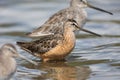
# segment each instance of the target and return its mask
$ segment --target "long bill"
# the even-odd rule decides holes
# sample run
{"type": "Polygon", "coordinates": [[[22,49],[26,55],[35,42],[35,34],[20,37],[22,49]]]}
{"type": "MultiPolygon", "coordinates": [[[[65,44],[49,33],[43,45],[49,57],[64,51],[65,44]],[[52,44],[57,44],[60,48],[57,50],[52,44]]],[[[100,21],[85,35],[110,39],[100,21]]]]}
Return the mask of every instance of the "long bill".
{"type": "Polygon", "coordinates": [[[102,35],[96,33],[88,30],[87,29],[79,28],[79,30],[89,33],[95,35],[99,37],[102,37],[102,35]]]}
{"type": "Polygon", "coordinates": [[[82,31],[95,35],[99,37],[102,37],[102,35],[96,33],[88,30],[86,29],[84,29],[78,26],[77,22],[74,20],[68,20],[73,22],[77,24],[74,24],[76,28],[77,28],[82,31]]]}
{"type": "Polygon", "coordinates": [[[39,65],[37,63],[27,58],[22,55],[19,54],[18,56],[23,59],[35,65],[39,65]]]}
{"type": "Polygon", "coordinates": [[[98,10],[102,12],[108,13],[108,14],[112,15],[114,14],[110,12],[96,7],[91,5],[92,4],[86,3],[88,7],[98,10]]]}

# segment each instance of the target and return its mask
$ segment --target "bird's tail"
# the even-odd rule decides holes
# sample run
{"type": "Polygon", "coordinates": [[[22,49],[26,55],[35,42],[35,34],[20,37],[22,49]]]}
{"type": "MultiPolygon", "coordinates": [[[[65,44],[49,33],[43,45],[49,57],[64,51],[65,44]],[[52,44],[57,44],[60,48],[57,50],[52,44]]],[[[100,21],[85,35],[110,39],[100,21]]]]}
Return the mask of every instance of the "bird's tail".
{"type": "Polygon", "coordinates": [[[32,53],[29,49],[30,45],[29,42],[17,42],[17,45],[21,47],[20,48],[30,53],[32,53]]]}
{"type": "Polygon", "coordinates": [[[21,47],[26,47],[27,43],[25,42],[17,42],[17,45],[21,47]]]}

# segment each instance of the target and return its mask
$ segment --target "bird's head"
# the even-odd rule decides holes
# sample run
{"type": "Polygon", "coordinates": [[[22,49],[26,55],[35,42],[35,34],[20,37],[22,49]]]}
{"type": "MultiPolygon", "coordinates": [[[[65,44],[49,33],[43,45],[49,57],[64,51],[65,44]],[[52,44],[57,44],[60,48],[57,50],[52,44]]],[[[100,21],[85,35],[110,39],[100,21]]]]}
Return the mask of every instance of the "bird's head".
{"type": "Polygon", "coordinates": [[[114,14],[110,12],[100,8],[94,6],[88,3],[87,0],[71,0],[71,4],[70,2],[71,6],[75,7],[73,6],[76,6],[80,8],[87,8],[87,7],[101,11],[107,13],[111,15],[112,15],[114,14]]]}
{"type": "Polygon", "coordinates": [[[14,45],[7,43],[9,44],[4,44],[1,48],[2,52],[4,52],[1,54],[7,57],[17,57],[18,55],[17,50],[14,45]]]}
{"type": "Polygon", "coordinates": [[[10,58],[14,58],[18,57],[24,59],[29,62],[33,64],[37,65],[37,63],[21,55],[17,52],[17,50],[14,45],[8,43],[6,44],[5,44],[2,46],[0,50],[1,50],[1,53],[0,53],[2,57],[6,58],[6,59],[10,58]]]}

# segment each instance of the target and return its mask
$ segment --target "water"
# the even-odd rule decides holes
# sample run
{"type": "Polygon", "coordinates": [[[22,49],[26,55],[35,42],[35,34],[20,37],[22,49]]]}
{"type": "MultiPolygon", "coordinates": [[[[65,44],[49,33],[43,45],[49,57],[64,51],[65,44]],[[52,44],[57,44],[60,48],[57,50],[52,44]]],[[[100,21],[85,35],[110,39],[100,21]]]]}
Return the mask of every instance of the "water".
{"type": "MultiPolygon", "coordinates": [[[[113,16],[91,9],[86,9],[88,13],[88,21],[84,28],[86,28],[90,30],[100,34],[104,36],[105,37],[98,37],[82,32],[81,31],[79,35],[77,35],[77,39],[75,48],[71,54],[67,57],[67,61],[65,62],[49,63],[43,63],[39,62],[39,59],[33,56],[22,50],[17,46],[16,46],[18,50],[21,54],[38,62],[39,64],[38,66],[32,65],[32,64],[20,59],[17,60],[18,66],[17,71],[12,79],[13,80],[120,80],[120,13],[120,0],[103,0],[105,1],[97,0],[89,0],[90,3],[94,5],[105,9],[110,11],[114,13],[114,15],[113,16]]],[[[44,23],[51,15],[64,8],[68,6],[69,0],[0,0],[0,45],[7,43],[11,43],[15,45],[17,40],[18,41],[27,41],[32,40],[24,35],[26,34],[24,33],[30,32],[34,29],[35,29],[44,23]]]]}

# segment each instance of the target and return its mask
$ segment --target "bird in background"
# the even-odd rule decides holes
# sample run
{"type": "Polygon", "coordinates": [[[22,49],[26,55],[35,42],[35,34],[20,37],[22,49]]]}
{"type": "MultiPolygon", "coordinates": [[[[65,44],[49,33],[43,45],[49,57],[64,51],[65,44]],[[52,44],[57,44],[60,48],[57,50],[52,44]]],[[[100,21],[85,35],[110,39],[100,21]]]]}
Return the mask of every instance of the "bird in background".
{"type": "Polygon", "coordinates": [[[16,71],[16,66],[17,68],[16,62],[14,58],[19,57],[28,61],[32,63],[33,64],[37,65],[37,63],[33,61],[26,58],[18,53],[14,45],[7,43],[8,44],[4,44],[0,49],[0,80],[9,80],[13,75],[16,71]]]}
{"type": "MultiPolygon", "coordinates": [[[[65,22],[69,19],[73,19],[74,20],[78,23],[79,27],[79,28],[83,28],[84,24],[86,23],[87,13],[85,10],[86,7],[87,9],[87,7],[95,9],[109,14],[112,15],[112,13],[102,9],[95,7],[90,4],[85,0],[71,0],[70,2],[70,6],[67,8],[63,9],[59,11],[53,15],[42,25],[38,28],[27,34],[27,36],[32,37],[38,37],[52,35],[62,34],[63,32],[63,26],[65,22]]],[[[99,36],[98,34],[97,36],[99,36]]]]}

